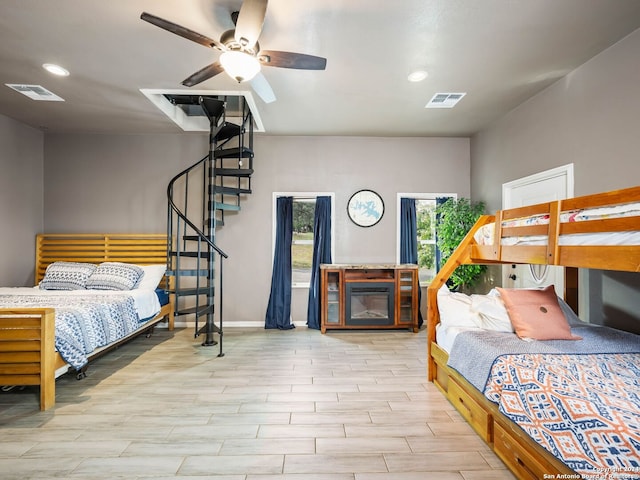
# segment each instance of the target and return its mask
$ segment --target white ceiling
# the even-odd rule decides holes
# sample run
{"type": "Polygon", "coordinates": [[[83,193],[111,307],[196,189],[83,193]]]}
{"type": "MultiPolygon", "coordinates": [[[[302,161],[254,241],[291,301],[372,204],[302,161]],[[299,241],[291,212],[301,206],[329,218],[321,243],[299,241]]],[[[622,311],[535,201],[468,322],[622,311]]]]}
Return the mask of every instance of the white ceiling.
{"type": "MultiPolygon", "coordinates": [[[[380,0],[270,0],[259,44],[266,49],[292,51],[327,57],[326,71],[305,71],[274,68],[262,69],[278,100],[268,105],[253,95],[267,135],[470,136],[561,77],[640,27],[640,0],[405,0],[393,2],[380,0]],[[454,109],[424,109],[425,104],[438,92],[464,92],[468,93],[454,109]],[[430,77],[419,83],[407,82],[407,73],[416,68],[427,68],[430,77]]],[[[118,132],[131,133],[180,132],[179,128],[141,93],[141,89],[179,89],[184,78],[217,59],[219,53],[139,20],[143,10],[216,39],[233,26],[229,13],[240,8],[241,0],[0,0],[0,114],[50,132],[118,132]],[[40,84],[67,101],[63,102],[40,102],[29,99],[3,85],[7,83],[40,84]],[[57,78],[40,68],[45,62],[59,63],[72,72],[68,78],[57,78]]],[[[212,91],[251,90],[221,74],[193,88],[212,91]]]]}

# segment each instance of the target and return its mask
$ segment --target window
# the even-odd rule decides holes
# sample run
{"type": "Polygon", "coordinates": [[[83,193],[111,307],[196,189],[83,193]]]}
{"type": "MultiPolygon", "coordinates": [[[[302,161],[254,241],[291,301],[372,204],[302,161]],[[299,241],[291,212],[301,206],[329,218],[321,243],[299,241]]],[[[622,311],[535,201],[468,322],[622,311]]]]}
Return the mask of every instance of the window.
{"type": "MultiPolygon", "coordinates": [[[[334,243],[333,213],[334,207],[334,193],[309,193],[305,192],[287,193],[274,193],[274,210],[277,197],[288,196],[293,197],[293,229],[292,248],[292,287],[297,288],[309,288],[313,261],[315,207],[317,196],[330,196],[332,212],[332,250],[334,243]]],[[[277,215],[273,214],[273,227],[274,233],[276,228],[277,215]]],[[[275,234],[273,241],[275,245],[275,234]]]]}
{"type": "Polygon", "coordinates": [[[400,198],[414,198],[416,202],[416,218],[418,262],[419,268],[419,280],[421,285],[425,285],[429,284],[436,274],[436,236],[435,232],[436,222],[436,198],[445,197],[456,197],[456,194],[398,194],[398,205],[397,209],[398,225],[398,243],[397,261],[400,257],[399,246],[400,242],[399,238],[400,226],[400,198]]]}
{"type": "Polygon", "coordinates": [[[293,206],[293,227],[292,252],[292,284],[295,286],[309,286],[311,278],[311,272],[313,260],[314,217],[315,209],[315,198],[300,198],[294,197],[293,206]]]}
{"type": "Polygon", "coordinates": [[[436,264],[435,259],[436,255],[435,228],[436,223],[435,216],[435,199],[416,199],[416,216],[419,277],[420,283],[427,283],[431,281],[435,275],[436,271],[436,264]]]}

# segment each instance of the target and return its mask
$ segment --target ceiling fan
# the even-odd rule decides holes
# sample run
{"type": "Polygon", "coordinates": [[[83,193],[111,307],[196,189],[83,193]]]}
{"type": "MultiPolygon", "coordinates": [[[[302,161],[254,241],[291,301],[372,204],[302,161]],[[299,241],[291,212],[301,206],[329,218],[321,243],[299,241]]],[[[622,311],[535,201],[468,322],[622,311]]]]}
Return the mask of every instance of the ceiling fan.
{"type": "Polygon", "coordinates": [[[261,50],[258,40],[261,33],[266,13],[268,0],[244,0],[239,11],[231,14],[235,29],[225,31],[218,41],[179,25],[146,12],[141,13],[141,19],[177,35],[207,47],[216,49],[222,52],[218,61],[206,66],[185,79],[182,84],[188,87],[196,85],[222,72],[226,73],[239,82],[249,81],[256,92],[267,104],[275,101],[275,95],[266,79],[260,72],[262,65],[274,67],[309,70],[324,70],[326,66],[326,59],[318,56],[274,50],[261,50]]]}

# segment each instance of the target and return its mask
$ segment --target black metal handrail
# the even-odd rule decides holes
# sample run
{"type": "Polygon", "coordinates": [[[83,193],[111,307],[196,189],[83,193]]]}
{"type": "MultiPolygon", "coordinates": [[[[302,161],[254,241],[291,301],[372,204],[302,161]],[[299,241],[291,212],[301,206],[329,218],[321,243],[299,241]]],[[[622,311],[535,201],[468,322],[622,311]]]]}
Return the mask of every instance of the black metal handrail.
{"type": "MultiPolygon", "coordinates": [[[[176,181],[183,176],[186,175],[195,168],[209,159],[209,154],[202,159],[173,177],[170,182],[167,189],[167,194],[169,206],[169,230],[171,233],[173,224],[171,217],[171,210],[177,214],[187,225],[193,229],[202,240],[206,241],[209,245],[213,249],[224,258],[228,258],[228,254],[227,254],[217,246],[214,242],[209,239],[207,235],[194,224],[187,217],[175,204],[173,200],[173,187],[176,181]]],[[[168,238],[170,245],[172,242],[171,238],[168,238]]]]}
{"type": "MultiPolygon", "coordinates": [[[[203,247],[208,251],[217,253],[220,257],[219,272],[219,326],[218,330],[220,342],[216,342],[213,337],[215,330],[213,318],[213,308],[215,304],[215,297],[210,293],[213,287],[210,283],[213,279],[209,275],[214,274],[210,256],[207,254],[207,287],[205,291],[207,296],[206,310],[207,320],[203,328],[199,329],[199,318],[201,311],[200,295],[195,295],[195,306],[193,310],[195,314],[195,337],[205,333],[204,346],[210,346],[219,343],[219,356],[223,356],[222,348],[223,300],[222,296],[223,276],[223,260],[228,258],[228,254],[218,247],[206,233],[197,226],[187,217],[188,207],[187,201],[189,186],[189,173],[211,159],[209,154],[197,162],[174,176],[169,183],[167,190],[168,206],[168,217],[167,222],[169,247],[167,254],[167,264],[171,266],[171,255],[175,254],[175,267],[174,271],[175,279],[174,285],[176,292],[180,292],[180,263],[181,253],[180,242],[176,241],[175,250],[173,237],[174,227],[174,213],[177,217],[176,230],[180,235],[181,230],[185,244],[187,236],[187,225],[197,240],[196,263],[195,267],[196,275],[196,283],[195,288],[198,293],[201,289],[199,272],[204,271],[201,267],[203,247]],[[181,210],[174,201],[174,186],[176,182],[185,177],[185,211],[181,210]],[[180,222],[184,222],[184,228],[180,227],[180,222]]],[[[203,170],[206,178],[207,172],[206,165],[203,170]]]]}

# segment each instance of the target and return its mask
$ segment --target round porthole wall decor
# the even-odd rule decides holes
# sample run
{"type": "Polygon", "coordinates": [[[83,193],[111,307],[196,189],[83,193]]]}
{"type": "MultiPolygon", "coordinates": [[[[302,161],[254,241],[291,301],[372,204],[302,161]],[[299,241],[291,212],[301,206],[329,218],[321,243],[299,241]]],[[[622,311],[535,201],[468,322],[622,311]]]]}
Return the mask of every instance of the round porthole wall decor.
{"type": "Polygon", "coordinates": [[[381,219],[384,213],[384,203],[381,197],[376,192],[366,189],[358,191],[351,196],[347,205],[347,212],[350,219],[357,225],[363,227],[370,227],[378,223],[381,219]]]}

